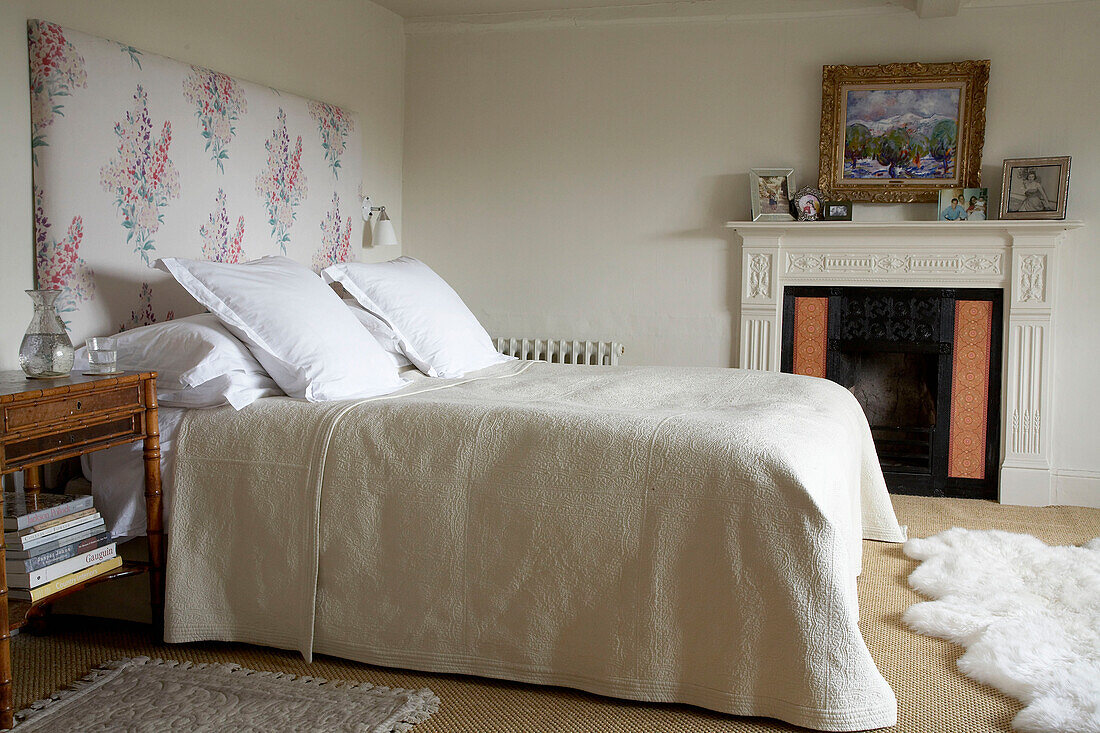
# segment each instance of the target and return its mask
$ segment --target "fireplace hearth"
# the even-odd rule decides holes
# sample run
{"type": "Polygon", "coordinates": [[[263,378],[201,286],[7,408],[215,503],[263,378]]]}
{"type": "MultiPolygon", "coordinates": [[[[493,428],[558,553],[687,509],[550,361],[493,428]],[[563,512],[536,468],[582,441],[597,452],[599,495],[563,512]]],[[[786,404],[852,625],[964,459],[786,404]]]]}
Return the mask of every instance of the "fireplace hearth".
{"type": "Polygon", "coordinates": [[[888,486],[895,493],[982,498],[997,498],[1002,296],[1001,289],[954,289],[858,287],[787,287],[783,298],[782,371],[827,378],[849,388],[865,410],[888,486]]]}

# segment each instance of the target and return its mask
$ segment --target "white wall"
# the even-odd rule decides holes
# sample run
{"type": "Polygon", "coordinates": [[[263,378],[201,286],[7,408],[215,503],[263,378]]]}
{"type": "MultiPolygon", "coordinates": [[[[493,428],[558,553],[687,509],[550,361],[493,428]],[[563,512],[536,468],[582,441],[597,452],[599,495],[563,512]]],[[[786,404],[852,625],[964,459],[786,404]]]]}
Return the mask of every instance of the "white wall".
{"type": "MultiPolygon", "coordinates": [[[[401,217],[405,39],[402,18],[366,0],[186,0],[5,0],[0,7],[0,171],[0,369],[18,369],[17,350],[32,311],[30,299],[20,291],[33,287],[32,208],[26,19],[40,18],[157,53],[306,96],[338,104],[358,113],[363,129],[365,190],[377,202],[385,204],[400,234],[401,217]]],[[[359,259],[395,257],[394,248],[364,249],[359,259]]]]}
{"type": "MultiPolygon", "coordinates": [[[[1100,433],[1095,422],[1100,403],[1100,381],[1093,376],[1100,359],[1100,245],[1097,241],[1100,149],[1094,118],[1100,111],[1100,86],[1096,82],[1100,3],[1084,3],[963,10],[956,19],[922,20],[900,8],[895,15],[706,23],[628,24],[416,34],[408,36],[405,151],[405,252],[429,261],[460,292],[494,335],[619,339],[627,345],[626,363],[736,365],[739,258],[736,238],[721,223],[749,217],[747,168],[793,166],[797,185],[817,184],[821,65],[990,58],[992,63],[983,172],[984,185],[998,189],[1004,157],[1071,154],[1073,161],[1069,216],[1089,223],[1065,248],[1059,289],[1064,320],[1059,324],[1055,459],[1078,503],[1100,503],[1100,433]]],[[[857,217],[932,218],[928,205],[889,208],[859,207],[857,217]]]]}

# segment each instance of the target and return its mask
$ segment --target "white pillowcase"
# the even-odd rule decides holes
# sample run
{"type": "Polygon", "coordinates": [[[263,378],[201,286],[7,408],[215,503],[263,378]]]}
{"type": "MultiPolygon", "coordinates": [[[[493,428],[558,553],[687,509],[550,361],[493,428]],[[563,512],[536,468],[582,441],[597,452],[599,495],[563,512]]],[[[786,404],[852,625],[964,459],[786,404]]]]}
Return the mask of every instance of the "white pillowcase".
{"type": "Polygon", "coordinates": [[[400,341],[392,329],[378,317],[362,308],[353,298],[344,298],[343,300],[363,326],[367,329],[391,359],[397,368],[413,366],[401,346],[400,341]]]}
{"type": "Polygon", "coordinates": [[[158,260],[155,266],[170,273],[201,304],[213,312],[232,333],[241,339],[287,395],[314,401],[350,399],[390,393],[405,385],[387,354],[335,293],[317,275],[289,258],[277,256],[236,264],[169,258],[158,260]]]}
{"type": "Polygon", "coordinates": [[[176,390],[161,391],[158,386],[158,402],[165,406],[191,408],[217,407],[228,403],[237,410],[242,409],[258,399],[265,397],[285,395],[284,393],[270,376],[266,373],[231,372],[211,379],[197,386],[176,390]]]}
{"type": "MultiPolygon", "coordinates": [[[[130,371],[156,371],[158,402],[166,406],[201,408],[229,404],[239,410],[259,398],[283,394],[278,386],[244,345],[227,330],[214,315],[207,313],[127,330],[115,336],[119,369],[130,371]]],[[[89,368],[86,346],[76,351],[74,369],[85,372],[89,368]]]]}
{"type": "Polygon", "coordinates": [[[391,261],[379,263],[341,263],[326,268],[322,273],[329,282],[339,282],[359,304],[382,319],[392,327],[409,359],[425,374],[435,377],[458,377],[468,372],[513,359],[497,352],[485,330],[452,288],[426,265],[410,257],[404,256],[391,261]]]}

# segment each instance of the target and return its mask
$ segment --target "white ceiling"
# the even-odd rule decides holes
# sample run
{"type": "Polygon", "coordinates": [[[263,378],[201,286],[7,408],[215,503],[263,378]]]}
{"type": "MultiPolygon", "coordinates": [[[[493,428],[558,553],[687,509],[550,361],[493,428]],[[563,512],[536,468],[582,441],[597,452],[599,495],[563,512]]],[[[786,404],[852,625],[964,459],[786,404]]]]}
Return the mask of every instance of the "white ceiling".
{"type": "Polygon", "coordinates": [[[761,15],[779,16],[803,13],[823,14],[867,10],[885,10],[903,8],[915,12],[922,17],[938,17],[955,15],[962,7],[1005,6],[1065,2],[1073,0],[372,0],[377,4],[407,19],[451,18],[484,15],[526,15],[608,10],[615,11],[618,17],[667,15],[672,16],[698,16],[715,12],[730,16],[761,15]]]}
{"type": "Polygon", "coordinates": [[[378,4],[406,18],[418,18],[438,16],[564,10],[601,7],[618,7],[648,4],[673,4],[669,2],[657,2],[642,0],[372,0],[378,4]]]}

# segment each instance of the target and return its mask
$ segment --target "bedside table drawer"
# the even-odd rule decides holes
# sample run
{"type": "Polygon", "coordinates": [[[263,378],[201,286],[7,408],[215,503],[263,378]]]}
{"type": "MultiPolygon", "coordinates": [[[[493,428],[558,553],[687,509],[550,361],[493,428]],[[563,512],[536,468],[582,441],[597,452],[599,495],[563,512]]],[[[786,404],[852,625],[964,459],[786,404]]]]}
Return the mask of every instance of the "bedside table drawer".
{"type": "Polygon", "coordinates": [[[117,417],[100,423],[83,425],[69,429],[60,430],[44,435],[17,439],[2,445],[4,462],[8,468],[16,468],[36,461],[41,462],[44,457],[55,460],[92,451],[120,441],[140,438],[144,433],[143,413],[134,413],[117,417]]]}
{"type": "Polygon", "coordinates": [[[143,406],[140,384],[135,383],[104,391],[98,391],[68,395],[62,398],[4,406],[4,426],[6,432],[13,432],[32,425],[44,426],[73,419],[82,420],[93,419],[97,414],[128,409],[137,410],[143,406]]]}

